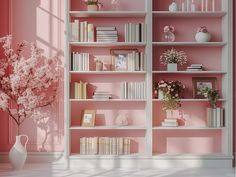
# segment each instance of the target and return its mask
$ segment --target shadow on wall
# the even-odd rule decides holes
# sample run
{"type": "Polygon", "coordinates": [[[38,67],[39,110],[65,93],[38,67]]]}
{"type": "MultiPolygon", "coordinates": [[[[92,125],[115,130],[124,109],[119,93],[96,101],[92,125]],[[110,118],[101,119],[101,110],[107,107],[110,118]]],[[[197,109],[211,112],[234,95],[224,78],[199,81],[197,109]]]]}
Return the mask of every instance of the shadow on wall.
{"type": "MultiPolygon", "coordinates": [[[[10,0],[10,11],[11,15],[10,24],[10,33],[13,37],[13,43],[14,49],[18,42],[25,40],[29,42],[35,42],[37,46],[43,49],[47,57],[52,57],[63,48],[63,33],[64,23],[62,15],[63,14],[62,7],[63,1],[21,0],[14,1],[10,0]]],[[[45,114],[45,119],[37,120],[28,119],[21,127],[21,134],[27,134],[30,139],[28,146],[28,151],[39,151],[44,152],[63,151],[63,114],[63,80],[59,82],[58,97],[53,105],[41,110],[42,114],[45,114]]],[[[10,149],[12,145],[7,143],[13,144],[15,139],[15,128],[14,122],[10,120],[8,125],[1,125],[9,128],[8,132],[3,132],[10,135],[4,142],[3,149],[10,149]]],[[[59,74],[63,75],[63,67],[59,74]]]]}

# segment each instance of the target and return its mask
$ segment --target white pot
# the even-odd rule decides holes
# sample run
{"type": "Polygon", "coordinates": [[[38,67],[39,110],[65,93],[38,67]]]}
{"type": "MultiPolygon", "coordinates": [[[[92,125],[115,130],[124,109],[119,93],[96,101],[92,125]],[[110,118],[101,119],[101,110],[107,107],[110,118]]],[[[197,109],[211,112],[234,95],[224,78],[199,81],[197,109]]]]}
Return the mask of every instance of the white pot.
{"type": "Polygon", "coordinates": [[[96,5],[87,5],[87,11],[98,11],[98,6],[96,5]]]}
{"type": "Polygon", "coordinates": [[[209,42],[211,38],[211,34],[207,32],[208,33],[201,32],[197,32],[195,36],[195,40],[198,42],[209,42]]]}
{"type": "Polygon", "coordinates": [[[177,71],[177,63],[168,63],[167,66],[167,71],[177,71]]]}
{"type": "Polygon", "coordinates": [[[18,170],[22,169],[25,163],[27,157],[27,153],[26,146],[28,142],[28,136],[26,135],[18,135],[20,136],[16,136],[16,140],[15,143],[11,149],[9,153],[9,159],[11,164],[13,168],[13,169],[18,170]],[[24,147],[21,143],[21,137],[26,137],[26,141],[24,145],[24,147]]]}
{"type": "Polygon", "coordinates": [[[166,110],[166,118],[173,119],[178,119],[180,116],[179,110],[166,110]]]}
{"type": "Polygon", "coordinates": [[[174,12],[178,11],[178,6],[176,2],[172,2],[169,6],[169,11],[174,12]]]}

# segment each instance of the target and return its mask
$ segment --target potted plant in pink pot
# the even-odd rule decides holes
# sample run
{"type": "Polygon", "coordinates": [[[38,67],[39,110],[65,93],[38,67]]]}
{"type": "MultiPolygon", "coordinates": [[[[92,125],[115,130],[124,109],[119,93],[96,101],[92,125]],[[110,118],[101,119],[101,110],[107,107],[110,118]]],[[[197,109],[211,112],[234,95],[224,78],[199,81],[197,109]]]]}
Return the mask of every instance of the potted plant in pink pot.
{"type": "Polygon", "coordinates": [[[98,11],[102,6],[102,4],[97,0],[84,0],[84,2],[87,6],[87,10],[90,11],[98,11]]]}
{"type": "Polygon", "coordinates": [[[198,28],[197,31],[196,35],[195,36],[195,40],[198,42],[209,42],[211,38],[211,35],[208,31],[206,26],[202,26],[198,28]]]}
{"type": "Polygon", "coordinates": [[[0,109],[8,113],[9,117],[17,124],[17,132],[15,144],[14,144],[9,153],[9,159],[14,169],[18,170],[23,167],[27,157],[26,147],[28,140],[28,135],[21,135],[20,127],[25,121],[25,120],[30,118],[35,120],[38,119],[45,118],[43,114],[38,109],[48,106],[54,102],[57,94],[57,85],[59,81],[59,54],[52,58],[47,58],[42,54],[42,50],[38,48],[35,44],[31,43],[30,53],[30,57],[25,57],[23,52],[27,45],[27,43],[23,42],[19,44],[16,50],[11,49],[11,36],[0,38],[0,43],[2,43],[4,58],[0,59],[0,109]],[[21,144],[21,138],[26,136],[26,141],[24,145],[21,144]]]}

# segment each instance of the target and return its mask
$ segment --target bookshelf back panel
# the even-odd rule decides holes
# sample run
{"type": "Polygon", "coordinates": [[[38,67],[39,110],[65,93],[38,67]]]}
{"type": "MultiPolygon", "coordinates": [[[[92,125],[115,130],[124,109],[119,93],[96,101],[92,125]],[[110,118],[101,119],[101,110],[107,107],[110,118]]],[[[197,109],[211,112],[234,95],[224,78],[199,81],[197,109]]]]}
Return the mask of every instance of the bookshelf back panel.
{"type": "MultiPolygon", "coordinates": [[[[206,108],[210,107],[209,103],[205,101],[203,102],[181,102],[181,107],[179,108],[180,114],[180,118],[178,121],[179,125],[182,126],[207,126],[206,123],[207,121],[206,116],[206,108]]],[[[162,111],[162,102],[153,102],[153,126],[160,126],[162,121],[166,118],[166,113],[163,109],[162,111]]],[[[221,107],[222,105],[221,103],[217,103],[217,106],[221,107]]]]}
{"type": "Polygon", "coordinates": [[[195,35],[197,31],[197,29],[201,26],[206,26],[208,30],[211,35],[211,42],[221,42],[222,40],[221,22],[221,18],[213,18],[215,19],[209,18],[178,18],[178,20],[175,19],[177,18],[153,18],[153,41],[157,41],[159,42],[163,41],[163,30],[164,26],[172,25],[175,29],[175,42],[191,42],[195,41],[195,35]]]}
{"type": "MultiPolygon", "coordinates": [[[[153,10],[156,11],[168,11],[169,9],[169,5],[174,1],[172,0],[153,0],[153,10]]],[[[220,11],[221,9],[221,0],[215,0],[215,9],[216,11],[220,11]]],[[[201,1],[199,0],[195,0],[196,8],[197,11],[201,11],[201,1]]],[[[181,10],[181,6],[182,0],[176,0],[175,2],[177,3],[180,10],[181,10]]],[[[210,0],[208,6],[210,12],[212,6],[211,3],[211,2],[210,0]]],[[[186,7],[186,0],[185,2],[185,9],[186,7]]]]}
{"type": "MultiPolygon", "coordinates": [[[[222,77],[217,75],[205,75],[201,76],[197,75],[189,75],[179,74],[177,79],[174,73],[174,75],[170,75],[160,74],[158,75],[154,74],[153,77],[153,82],[158,81],[164,80],[167,81],[173,81],[177,80],[181,82],[181,83],[185,85],[185,89],[183,95],[185,99],[189,99],[193,98],[193,90],[192,77],[201,77],[203,78],[216,77],[217,81],[216,86],[217,90],[221,91],[222,87],[221,82],[222,84],[222,77]]],[[[221,92],[220,91],[220,96],[221,94],[221,92]]]]}
{"type": "Polygon", "coordinates": [[[221,130],[177,130],[153,130],[153,153],[180,153],[187,154],[185,153],[199,154],[203,154],[222,153],[221,134],[221,130]]]}
{"type": "Polygon", "coordinates": [[[83,137],[127,137],[131,138],[131,153],[145,153],[145,148],[146,150],[145,143],[145,131],[141,130],[138,131],[134,130],[101,130],[103,131],[97,130],[99,131],[91,130],[81,130],[83,131],[77,130],[75,130],[71,132],[71,153],[79,153],[80,151],[80,138],[83,137]]]}
{"type": "Polygon", "coordinates": [[[129,125],[142,125],[142,126],[146,125],[145,106],[145,104],[143,103],[136,102],[131,104],[125,102],[121,103],[109,102],[110,103],[104,102],[94,102],[90,103],[78,102],[72,102],[71,107],[72,112],[71,113],[71,125],[74,126],[79,126],[81,122],[82,114],[83,110],[89,109],[96,110],[96,114],[95,123],[96,126],[105,126],[114,125],[114,121],[120,112],[121,113],[127,114],[129,123],[129,125]]]}
{"type": "MultiPolygon", "coordinates": [[[[116,10],[119,11],[145,11],[145,0],[138,0],[138,2],[137,4],[137,0],[128,0],[130,1],[124,0],[119,0],[120,4],[118,5],[116,10]]],[[[82,11],[87,10],[87,8],[83,1],[84,0],[71,0],[71,10],[76,11],[82,11]]],[[[114,1],[110,0],[99,0],[99,2],[103,4],[103,7],[100,9],[103,11],[113,11],[114,9],[111,3],[112,2],[114,1]]]]}
{"type": "MultiPolygon", "coordinates": [[[[221,71],[222,69],[221,61],[222,57],[221,47],[174,47],[176,50],[180,51],[184,51],[186,54],[188,59],[187,64],[183,65],[182,66],[178,65],[178,70],[186,70],[187,66],[191,65],[192,64],[203,64],[204,70],[209,71],[221,71]]],[[[153,70],[164,71],[166,70],[166,66],[160,63],[160,57],[166,50],[170,50],[172,47],[153,47],[153,70]]]]}
{"type": "MultiPolygon", "coordinates": [[[[145,21],[145,19],[140,17],[138,18],[133,18],[121,17],[115,18],[113,17],[107,18],[105,21],[104,18],[99,18],[99,17],[97,18],[79,18],[79,20],[80,22],[87,21],[89,25],[90,24],[94,24],[95,27],[100,26],[115,26],[118,32],[118,42],[124,42],[125,40],[125,24],[130,23],[144,23],[145,21]]],[[[72,22],[73,20],[75,18],[72,18],[72,22]]]]}

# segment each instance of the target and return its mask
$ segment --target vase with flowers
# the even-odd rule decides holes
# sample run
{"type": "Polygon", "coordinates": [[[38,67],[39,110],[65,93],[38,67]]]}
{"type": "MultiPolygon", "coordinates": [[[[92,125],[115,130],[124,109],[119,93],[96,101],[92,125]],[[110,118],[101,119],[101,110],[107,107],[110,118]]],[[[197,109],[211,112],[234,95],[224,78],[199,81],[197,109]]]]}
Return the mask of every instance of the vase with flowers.
{"type": "Polygon", "coordinates": [[[103,6],[102,3],[101,3],[97,0],[84,0],[84,2],[87,6],[87,10],[90,11],[97,11],[103,6]]]}
{"type": "Polygon", "coordinates": [[[182,95],[186,86],[181,83],[182,82],[175,80],[177,81],[166,81],[162,80],[158,82],[154,82],[154,88],[152,89],[159,91],[157,92],[161,92],[162,98],[158,98],[161,99],[163,102],[163,110],[165,110],[169,115],[169,112],[173,112],[173,110],[177,110],[180,106],[181,107],[180,99],[184,97],[182,95]]]}
{"type": "Polygon", "coordinates": [[[195,36],[195,40],[198,42],[209,42],[211,38],[211,35],[208,31],[206,26],[202,26],[198,28],[197,31],[196,35],[195,36]]]}
{"type": "Polygon", "coordinates": [[[165,26],[163,30],[164,34],[163,32],[163,41],[168,42],[174,42],[175,40],[175,33],[174,35],[175,30],[174,26],[170,25],[166,26],[165,26]]]}
{"type": "Polygon", "coordinates": [[[19,44],[16,50],[11,48],[11,43],[12,39],[11,36],[0,38],[0,43],[3,43],[3,54],[4,58],[0,59],[0,109],[8,113],[9,117],[17,124],[17,132],[15,144],[14,144],[9,153],[9,159],[14,169],[20,170],[24,165],[27,156],[26,145],[28,141],[28,135],[22,135],[20,129],[21,125],[25,122],[25,120],[30,118],[34,120],[43,119],[45,114],[42,114],[39,109],[51,105],[56,98],[57,92],[57,85],[59,81],[59,54],[52,58],[47,58],[43,55],[42,50],[38,48],[35,44],[31,43],[30,57],[24,57],[23,52],[27,45],[27,42],[23,42],[19,44]],[[24,147],[21,143],[21,138],[23,137],[27,138],[24,147]]]}
{"type": "Polygon", "coordinates": [[[185,52],[183,51],[179,51],[173,48],[166,50],[160,57],[161,64],[166,65],[167,65],[167,71],[177,71],[177,64],[183,65],[187,63],[187,56],[185,52]]]}

